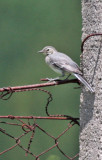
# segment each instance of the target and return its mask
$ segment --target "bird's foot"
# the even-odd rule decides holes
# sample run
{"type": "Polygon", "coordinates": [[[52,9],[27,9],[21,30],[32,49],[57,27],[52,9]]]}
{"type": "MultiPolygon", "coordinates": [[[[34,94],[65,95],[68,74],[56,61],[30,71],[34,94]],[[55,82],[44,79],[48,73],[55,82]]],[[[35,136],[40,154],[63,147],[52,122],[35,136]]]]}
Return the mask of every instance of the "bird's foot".
{"type": "Polygon", "coordinates": [[[58,77],[54,78],[46,78],[48,81],[53,82],[51,81],[56,81],[60,79],[61,78],[58,77]]]}

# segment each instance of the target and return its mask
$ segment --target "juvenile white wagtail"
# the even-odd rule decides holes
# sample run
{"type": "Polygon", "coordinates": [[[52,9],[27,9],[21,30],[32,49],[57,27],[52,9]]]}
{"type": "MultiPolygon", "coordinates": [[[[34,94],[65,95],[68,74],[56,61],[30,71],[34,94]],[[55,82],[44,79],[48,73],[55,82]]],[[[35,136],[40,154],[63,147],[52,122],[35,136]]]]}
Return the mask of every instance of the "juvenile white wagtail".
{"type": "Polygon", "coordinates": [[[79,67],[70,57],[63,53],[57,51],[54,47],[50,46],[47,46],[45,47],[41,50],[39,52],[44,54],[46,56],[45,61],[51,68],[51,69],[60,74],[61,74],[61,76],[53,79],[47,79],[50,80],[56,80],[61,78],[59,77],[64,77],[67,73],[67,76],[69,72],[69,76],[67,78],[72,74],[73,75],[84,85],[92,92],[94,92],[92,88],[86,81],[82,76],[82,72],[81,72],[79,67]]]}

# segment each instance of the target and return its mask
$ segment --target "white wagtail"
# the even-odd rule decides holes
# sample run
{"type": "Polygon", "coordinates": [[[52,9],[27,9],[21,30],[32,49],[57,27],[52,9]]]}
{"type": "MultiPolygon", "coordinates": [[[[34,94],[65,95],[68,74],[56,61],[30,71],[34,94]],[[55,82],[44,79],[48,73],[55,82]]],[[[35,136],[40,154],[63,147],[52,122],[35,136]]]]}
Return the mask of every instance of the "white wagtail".
{"type": "Polygon", "coordinates": [[[73,75],[84,85],[92,92],[94,92],[92,88],[86,81],[82,76],[82,72],[81,72],[79,67],[70,57],[63,53],[57,51],[54,47],[50,46],[47,46],[45,47],[41,50],[39,52],[44,54],[46,56],[45,61],[51,68],[51,69],[60,74],[61,74],[61,76],[53,79],[52,78],[47,80],[54,80],[52,81],[60,79],[60,77],[64,77],[67,73],[67,76],[69,72],[69,76],[67,78],[72,74],[73,75]]]}

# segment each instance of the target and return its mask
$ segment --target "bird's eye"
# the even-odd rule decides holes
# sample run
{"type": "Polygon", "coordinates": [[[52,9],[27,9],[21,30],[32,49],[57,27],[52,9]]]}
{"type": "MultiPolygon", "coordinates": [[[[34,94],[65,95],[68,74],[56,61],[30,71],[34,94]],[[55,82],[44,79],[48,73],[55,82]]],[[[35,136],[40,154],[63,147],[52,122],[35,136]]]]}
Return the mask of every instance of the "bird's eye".
{"type": "Polygon", "coordinates": [[[49,49],[46,50],[49,51],[49,49]]]}

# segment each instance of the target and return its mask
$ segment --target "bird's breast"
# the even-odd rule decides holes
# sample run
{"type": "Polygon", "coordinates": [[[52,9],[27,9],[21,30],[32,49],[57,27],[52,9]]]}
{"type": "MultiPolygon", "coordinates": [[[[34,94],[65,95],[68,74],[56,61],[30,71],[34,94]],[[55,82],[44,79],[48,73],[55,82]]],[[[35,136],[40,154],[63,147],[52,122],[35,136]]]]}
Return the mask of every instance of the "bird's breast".
{"type": "Polygon", "coordinates": [[[51,69],[57,73],[62,74],[62,70],[55,64],[54,63],[50,58],[50,57],[47,56],[45,59],[45,61],[49,66],[51,69]]]}

